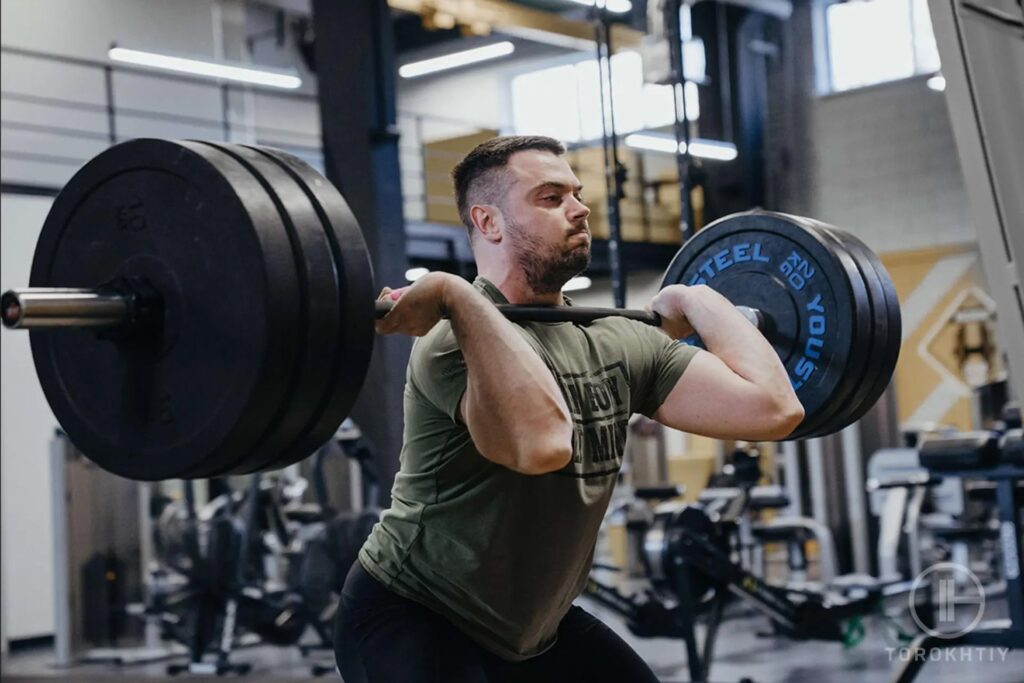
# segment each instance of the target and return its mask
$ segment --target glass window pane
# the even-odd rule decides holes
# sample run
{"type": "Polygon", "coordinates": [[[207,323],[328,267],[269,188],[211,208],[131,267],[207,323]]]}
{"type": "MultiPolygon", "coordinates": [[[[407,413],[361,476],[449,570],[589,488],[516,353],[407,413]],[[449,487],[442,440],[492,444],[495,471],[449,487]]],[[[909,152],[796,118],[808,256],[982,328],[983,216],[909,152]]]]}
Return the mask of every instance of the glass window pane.
{"type": "Polygon", "coordinates": [[[918,73],[930,73],[938,71],[941,65],[928,7],[927,0],[913,0],[912,9],[913,13],[914,47],[918,73]]]}
{"type": "Polygon", "coordinates": [[[869,0],[830,5],[826,11],[832,89],[838,91],[908,77],[914,74],[914,57],[909,2],[905,0],[869,0]]]}
{"type": "Polygon", "coordinates": [[[703,82],[707,78],[706,67],[706,54],[704,42],[701,38],[694,38],[683,42],[684,74],[687,80],[703,82]]]}
{"type": "MultiPolygon", "coordinates": [[[[568,65],[548,68],[512,77],[511,88],[514,130],[520,134],[545,134],[570,142],[601,139],[603,132],[598,63],[594,58],[568,65]]],[[[616,129],[619,134],[673,124],[675,115],[672,86],[647,84],[643,80],[641,56],[636,51],[625,51],[612,56],[612,73],[616,129]]],[[[686,87],[687,113],[691,121],[700,117],[696,83],[688,82],[686,87]]]]}
{"type": "Polygon", "coordinates": [[[578,100],[580,109],[579,114],[581,139],[586,140],[600,139],[603,135],[600,92],[599,91],[599,73],[596,59],[576,63],[576,71],[579,91],[578,100]]]}
{"type": "Polygon", "coordinates": [[[639,53],[634,51],[625,51],[613,55],[611,59],[611,75],[616,131],[622,133],[634,131],[643,127],[644,111],[642,60],[639,53]]]}
{"type": "MultiPolygon", "coordinates": [[[[671,85],[645,84],[643,90],[644,101],[643,106],[643,123],[645,128],[654,128],[673,125],[675,120],[674,98],[673,89],[671,85]]],[[[688,112],[692,120],[692,112],[688,112]]]]}
{"type": "MultiPolygon", "coordinates": [[[[616,132],[620,134],[642,129],[650,116],[665,118],[665,96],[656,92],[652,95],[648,88],[662,87],[643,84],[642,64],[639,52],[625,51],[612,56],[611,63],[616,132]],[[651,107],[658,108],[651,112],[651,107]]],[[[603,135],[598,63],[594,58],[576,63],[578,82],[578,99],[580,110],[580,131],[583,140],[600,139],[603,135]]],[[[669,91],[667,103],[670,123],[672,119],[671,95],[669,91]]]]}
{"type": "Polygon", "coordinates": [[[685,83],[684,88],[684,97],[686,112],[686,119],[692,121],[698,120],[700,115],[699,92],[697,83],[690,81],[685,83]]]}
{"type": "Polygon", "coordinates": [[[580,110],[576,80],[576,71],[574,65],[566,65],[514,76],[511,83],[514,127],[517,133],[546,135],[569,142],[580,141],[580,110]]]}

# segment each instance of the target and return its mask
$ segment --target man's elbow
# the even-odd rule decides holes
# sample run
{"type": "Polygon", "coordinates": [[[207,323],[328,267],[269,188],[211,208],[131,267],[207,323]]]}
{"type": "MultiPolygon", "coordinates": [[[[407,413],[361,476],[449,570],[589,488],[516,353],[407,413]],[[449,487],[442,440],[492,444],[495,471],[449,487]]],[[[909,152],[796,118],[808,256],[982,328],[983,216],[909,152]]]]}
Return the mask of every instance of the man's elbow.
{"type": "Polygon", "coordinates": [[[793,432],[801,423],[805,416],[804,408],[793,393],[791,396],[777,403],[771,412],[767,427],[769,433],[766,439],[771,440],[782,440],[793,432]]]}
{"type": "Polygon", "coordinates": [[[573,456],[572,441],[572,423],[567,423],[547,432],[544,437],[539,438],[535,436],[529,439],[517,449],[514,469],[522,474],[539,475],[557,471],[562,469],[568,465],[573,456]]]}

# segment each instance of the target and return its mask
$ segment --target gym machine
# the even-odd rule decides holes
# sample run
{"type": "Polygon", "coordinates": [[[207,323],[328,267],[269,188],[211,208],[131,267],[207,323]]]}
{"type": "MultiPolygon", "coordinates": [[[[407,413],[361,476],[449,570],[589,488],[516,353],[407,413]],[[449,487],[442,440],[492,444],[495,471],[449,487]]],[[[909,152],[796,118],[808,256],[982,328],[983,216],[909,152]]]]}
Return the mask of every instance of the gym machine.
{"type": "MultiPolygon", "coordinates": [[[[734,597],[768,617],[778,633],[797,639],[836,641],[853,646],[864,636],[862,617],[879,613],[888,599],[909,593],[910,582],[877,580],[859,575],[840,576],[828,587],[772,585],[735,560],[740,516],[755,496],[752,489],[721,489],[698,504],[664,503],[655,508],[654,520],[645,528],[638,524],[632,531],[640,535],[645,565],[651,586],[636,595],[627,595],[592,574],[584,594],[623,617],[630,631],[641,637],[682,638],[685,643],[690,680],[694,683],[707,681],[714,655],[715,642],[727,603],[734,597]],[[698,641],[695,622],[702,616],[707,627],[703,644],[698,641]]],[[[784,504],[774,489],[767,491],[770,505],[784,504]]],[[[919,612],[927,618],[927,605],[920,605],[919,612]]]]}

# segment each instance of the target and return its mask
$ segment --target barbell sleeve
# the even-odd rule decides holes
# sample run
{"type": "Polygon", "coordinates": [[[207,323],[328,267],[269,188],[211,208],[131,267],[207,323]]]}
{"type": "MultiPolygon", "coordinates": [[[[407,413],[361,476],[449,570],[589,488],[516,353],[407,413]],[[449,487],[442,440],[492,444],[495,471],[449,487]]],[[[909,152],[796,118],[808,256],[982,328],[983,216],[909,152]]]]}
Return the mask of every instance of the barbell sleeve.
{"type": "Polygon", "coordinates": [[[93,289],[57,288],[26,288],[7,290],[0,298],[0,310],[3,326],[14,329],[24,329],[66,327],[113,328],[125,326],[130,318],[130,297],[114,293],[108,293],[93,289]]]}

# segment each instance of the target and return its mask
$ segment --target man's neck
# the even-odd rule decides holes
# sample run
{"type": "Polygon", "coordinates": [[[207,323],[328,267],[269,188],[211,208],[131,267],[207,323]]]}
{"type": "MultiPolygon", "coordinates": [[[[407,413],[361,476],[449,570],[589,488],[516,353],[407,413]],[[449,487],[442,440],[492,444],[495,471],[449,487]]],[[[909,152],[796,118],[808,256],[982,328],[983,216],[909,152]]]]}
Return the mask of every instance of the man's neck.
{"type": "Polygon", "coordinates": [[[511,304],[524,305],[562,305],[564,301],[561,292],[541,293],[535,292],[529,284],[521,270],[510,270],[502,272],[489,272],[482,269],[479,275],[491,282],[505,297],[511,304]]]}

